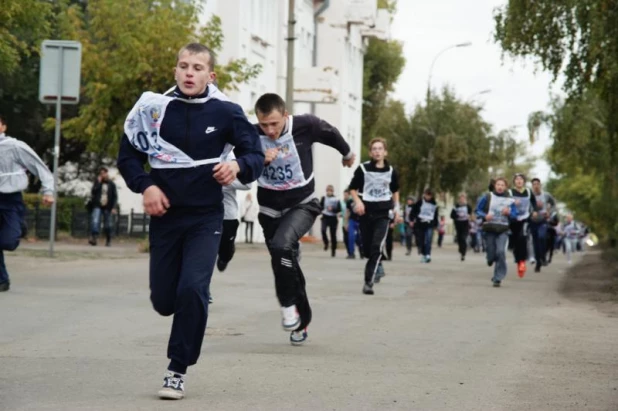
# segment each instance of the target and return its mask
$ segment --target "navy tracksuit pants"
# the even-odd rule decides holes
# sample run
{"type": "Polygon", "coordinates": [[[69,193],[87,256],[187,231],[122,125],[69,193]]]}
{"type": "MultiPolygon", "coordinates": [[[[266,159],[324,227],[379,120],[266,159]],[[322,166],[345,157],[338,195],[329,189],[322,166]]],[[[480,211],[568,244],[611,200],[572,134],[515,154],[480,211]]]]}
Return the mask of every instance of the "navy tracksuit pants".
{"type": "Polygon", "coordinates": [[[4,283],[9,281],[9,277],[4,260],[4,251],[14,251],[19,245],[22,232],[21,224],[24,216],[25,210],[21,192],[15,193],[0,193],[0,283],[4,283]]]}
{"type": "Polygon", "coordinates": [[[200,212],[188,209],[170,209],[164,216],[151,218],[149,235],[150,241],[150,296],[154,309],[163,316],[174,315],[168,347],[168,359],[187,366],[194,365],[199,357],[207,323],[209,286],[218,252],[222,232],[223,212],[222,207],[220,209],[200,212]]]}

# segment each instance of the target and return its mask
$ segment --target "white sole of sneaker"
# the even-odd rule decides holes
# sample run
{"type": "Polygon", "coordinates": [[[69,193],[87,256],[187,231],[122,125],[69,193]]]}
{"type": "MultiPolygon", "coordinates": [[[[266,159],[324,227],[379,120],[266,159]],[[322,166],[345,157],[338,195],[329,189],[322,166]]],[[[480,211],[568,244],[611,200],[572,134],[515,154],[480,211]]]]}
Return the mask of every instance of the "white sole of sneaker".
{"type": "Polygon", "coordinates": [[[301,346],[305,344],[306,342],[306,340],[302,341],[290,341],[291,345],[294,346],[301,346]]]}
{"type": "Polygon", "coordinates": [[[173,389],[168,388],[164,388],[160,390],[159,390],[158,394],[160,399],[177,400],[183,399],[184,397],[184,393],[178,391],[173,389]]]}

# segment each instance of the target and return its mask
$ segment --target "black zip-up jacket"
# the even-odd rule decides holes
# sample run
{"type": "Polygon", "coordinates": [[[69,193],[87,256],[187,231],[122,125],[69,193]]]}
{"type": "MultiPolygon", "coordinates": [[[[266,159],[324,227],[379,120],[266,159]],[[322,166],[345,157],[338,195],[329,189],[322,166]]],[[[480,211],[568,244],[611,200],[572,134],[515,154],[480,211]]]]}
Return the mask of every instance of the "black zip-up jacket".
{"type": "Polygon", "coordinates": [[[93,185],[91,192],[91,207],[97,207],[102,208],[106,210],[110,210],[114,209],[117,203],[117,192],[116,185],[110,180],[103,182],[99,182],[98,178],[93,185]],[[102,188],[103,184],[108,184],[107,195],[108,197],[106,206],[102,207],[101,202],[102,188]]]}
{"type": "Polygon", "coordinates": [[[428,228],[430,227],[437,228],[439,224],[439,208],[435,199],[433,198],[427,202],[436,205],[436,207],[434,215],[434,219],[430,222],[425,222],[421,221],[419,217],[422,205],[425,200],[422,198],[417,201],[414,205],[411,210],[410,217],[410,221],[416,221],[414,222],[422,227],[428,228]]]}
{"type": "MultiPolygon", "coordinates": [[[[349,145],[341,135],[337,128],[325,121],[313,115],[293,115],[292,135],[305,178],[309,178],[313,173],[314,166],[313,162],[312,147],[313,143],[320,143],[331,147],[338,151],[342,156],[347,157],[352,155],[349,145]]],[[[260,212],[273,216],[282,211],[293,207],[301,203],[315,194],[315,179],[312,179],[309,183],[302,187],[287,190],[275,191],[262,187],[258,187],[258,202],[260,206],[260,212]]],[[[264,134],[258,124],[254,125],[256,133],[264,134]]],[[[282,135],[288,132],[287,126],[282,130],[282,135]]]]}
{"type": "MultiPolygon", "coordinates": [[[[215,99],[211,99],[202,104],[187,103],[180,100],[171,101],[168,105],[160,129],[160,136],[195,160],[199,160],[220,157],[227,142],[233,146],[240,170],[237,177],[240,182],[246,184],[255,181],[262,172],[264,165],[264,158],[258,134],[246,117],[240,106],[231,102],[215,99]]],[[[152,185],[157,185],[169,199],[171,207],[206,208],[222,208],[223,200],[222,187],[213,177],[214,164],[188,168],[180,168],[152,169],[149,173],[144,170],[147,155],[135,149],[125,134],[122,138],[118,161],[118,167],[129,188],[134,192],[141,193],[152,185]]],[[[187,99],[191,98],[183,95],[177,87],[173,95],[187,99]]],[[[194,98],[202,98],[207,96],[207,92],[194,98]]]]}

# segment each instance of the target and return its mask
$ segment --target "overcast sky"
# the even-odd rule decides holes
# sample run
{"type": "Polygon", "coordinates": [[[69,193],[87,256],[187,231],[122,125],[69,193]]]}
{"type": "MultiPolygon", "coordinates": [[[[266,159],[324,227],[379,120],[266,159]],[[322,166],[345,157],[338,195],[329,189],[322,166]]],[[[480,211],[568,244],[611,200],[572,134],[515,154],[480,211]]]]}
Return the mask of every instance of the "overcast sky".
{"type": "MultiPolygon", "coordinates": [[[[530,112],[547,109],[551,90],[559,92],[559,87],[551,84],[551,75],[539,70],[536,74],[534,64],[530,61],[505,59],[503,64],[500,47],[492,41],[494,21],[492,17],[494,8],[503,4],[507,0],[399,0],[397,14],[394,20],[391,33],[392,38],[403,41],[406,66],[397,84],[394,97],[405,102],[410,112],[417,103],[424,101],[431,62],[438,52],[451,45],[471,41],[473,46],[448,50],[437,60],[433,72],[431,84],[434,89],[450,84],[461,99],[471,99],[484,104],[484,118],[495,126],[496,130],[504,129],[516,125],[522,125],[517,129],[518,139],[528,141],[526,123],[530,112]],[[491,93],[473,96],[474,94],[490,88],[491,93]]],[[[551,142],[544,131],[540,141],[528,149],[533,153],[540,156],[551,142]]],[[[533,173],[544,179],[548,178],[549,166],[543,161],[539,161],[533,173]]]]}

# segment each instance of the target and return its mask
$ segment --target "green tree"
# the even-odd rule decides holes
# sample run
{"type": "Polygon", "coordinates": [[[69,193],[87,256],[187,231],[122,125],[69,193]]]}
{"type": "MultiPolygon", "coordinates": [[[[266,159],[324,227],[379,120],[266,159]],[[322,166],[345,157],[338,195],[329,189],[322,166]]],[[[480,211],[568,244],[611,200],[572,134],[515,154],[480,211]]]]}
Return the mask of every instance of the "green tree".
{"type": "Polygon", "coordinates": [[[25,57],[38,54],[38,43],[50,33],[50,24],[48,19],[52,11],[51,2],[37,0],[2,0],[0,4],[0,77],[14,73],[25,57]]]}
{"type": "MultiPolygon", "coordinates": [[[[531,57],[544,69],[552,73],[555,80],[562,74],[565,79],[564,90],[568,96],[565,102],[553,106],[550,114],[533,113],[529,120],[530,137],[533,141],[541,124],[550,125],[554,144],[548,156],[560,179],[576,178],[578,183],[600,180],[602,189],[597,191],[592,185],[591,191],[599,193],[599,202],[591,201],[586,205],[578,201],[572,202],[567,201],[567,205],[579,213],[587,213],[596,220],[587,222],[598,227],[609,227],[607,234],[615,239],[618,234],[618,145],[618,80],[618,9],[615,1],[601,0],[571,0],[564,2],[541,0],[532,2],[524,0],[510,0],[495,12],[495,40],[500,44],[506,55],[514,57],[531,57]],[[594,205],[602,204],[603,211],[600,216],[588,211],[594,205]],[[582,151],[584,142],[588,151],[582,151]],[[587,160],[596,155],[594,162],[587,160]]],[[[572,182],[565,180],[563,187],[573,187],[572,182]]],[[[586,184],[578,184],[582,189],[586,184]]]]}
{"type": "Polygon", "coordinates": [[[420,194],[428,183],[434,190],[454,194],[466,187],[471,175],[485,175],[492,161],[490,139],[491,126],[482,118],[480,108],[457,99],[452,90],[445,88],[441,94],[434,93],[430,99],[429,108],[418,104],[411,116],[407,117],[403,103],[396,101],[388,101],[375,127],[377,134],[389,136],[389,159],[399,171],[401,178],[402,193],[420,194]]]}
{"type": "Polygon", "coordinates": [[[607,149],[609,144],[607,123],[611,116],[601,99],[592,92],[585,92],[582,96],[565,100],[558,98],[553,98],[549,112],[537,112],[530,115],[529,123],[531,134],[536,135],[542,126],[548,126],[553,143],[545,155],[556,176],[552,183],[554,194],[567,204],[568,208],[593,227],[594,231],[606,237],[615,235],[618,231],[617,208],[615,201],[618,197],[615,186],[606,172],[615,168],[607,149]]]}
{"type": "MultiPolygon", "coordinates": [[[[367,147],[368,142],[377,135],[377,125],[381,116],[384,112],[388,97],[405,66],[405,59],[403,55],[402,43],[395,40],[383,40],[370,38],[368,44],[364,59],[363,94],[362,125],[362,150],[361,157],[364,159],[368,158],[367,147]]],[[[380,0],[378,4],[380,8],[388,9],[391,14],[395,13],[397,1],[393,0],[380,0]]],[[[382,137],[390,139],[390,135],[382,135],[382,137]]]]}
{"type": "MultiPolygon", "coordinates": [[[[83,90],[78,115],[64,122],[63,131],[66,138],[86,142],[88,151],[104,156],[115,157],[123,131],[123,123],[129,110],[145,90],[163,92],[173,84],[172,70],[179,47],[191,41],[198,41],[211,47],[215,52],[221,48],[223,39],[220,18],[214,17],[206,26],[200,27],[198,19],[200,8],[192,2],[181,2],[170,0],[151,2],[140,0],[129,0],[121,2],[109,0],[89,0],[83,14],[77,6],[71,6],[65,26],[65,37],[81,41],[83,49],[82,68],[83,90]]],[[[233,88],[237,82],[243,82],[259,73],[260,67],[250,65],[244,60],[236,60],[216,67],[220,88],[233,88]]]]}

